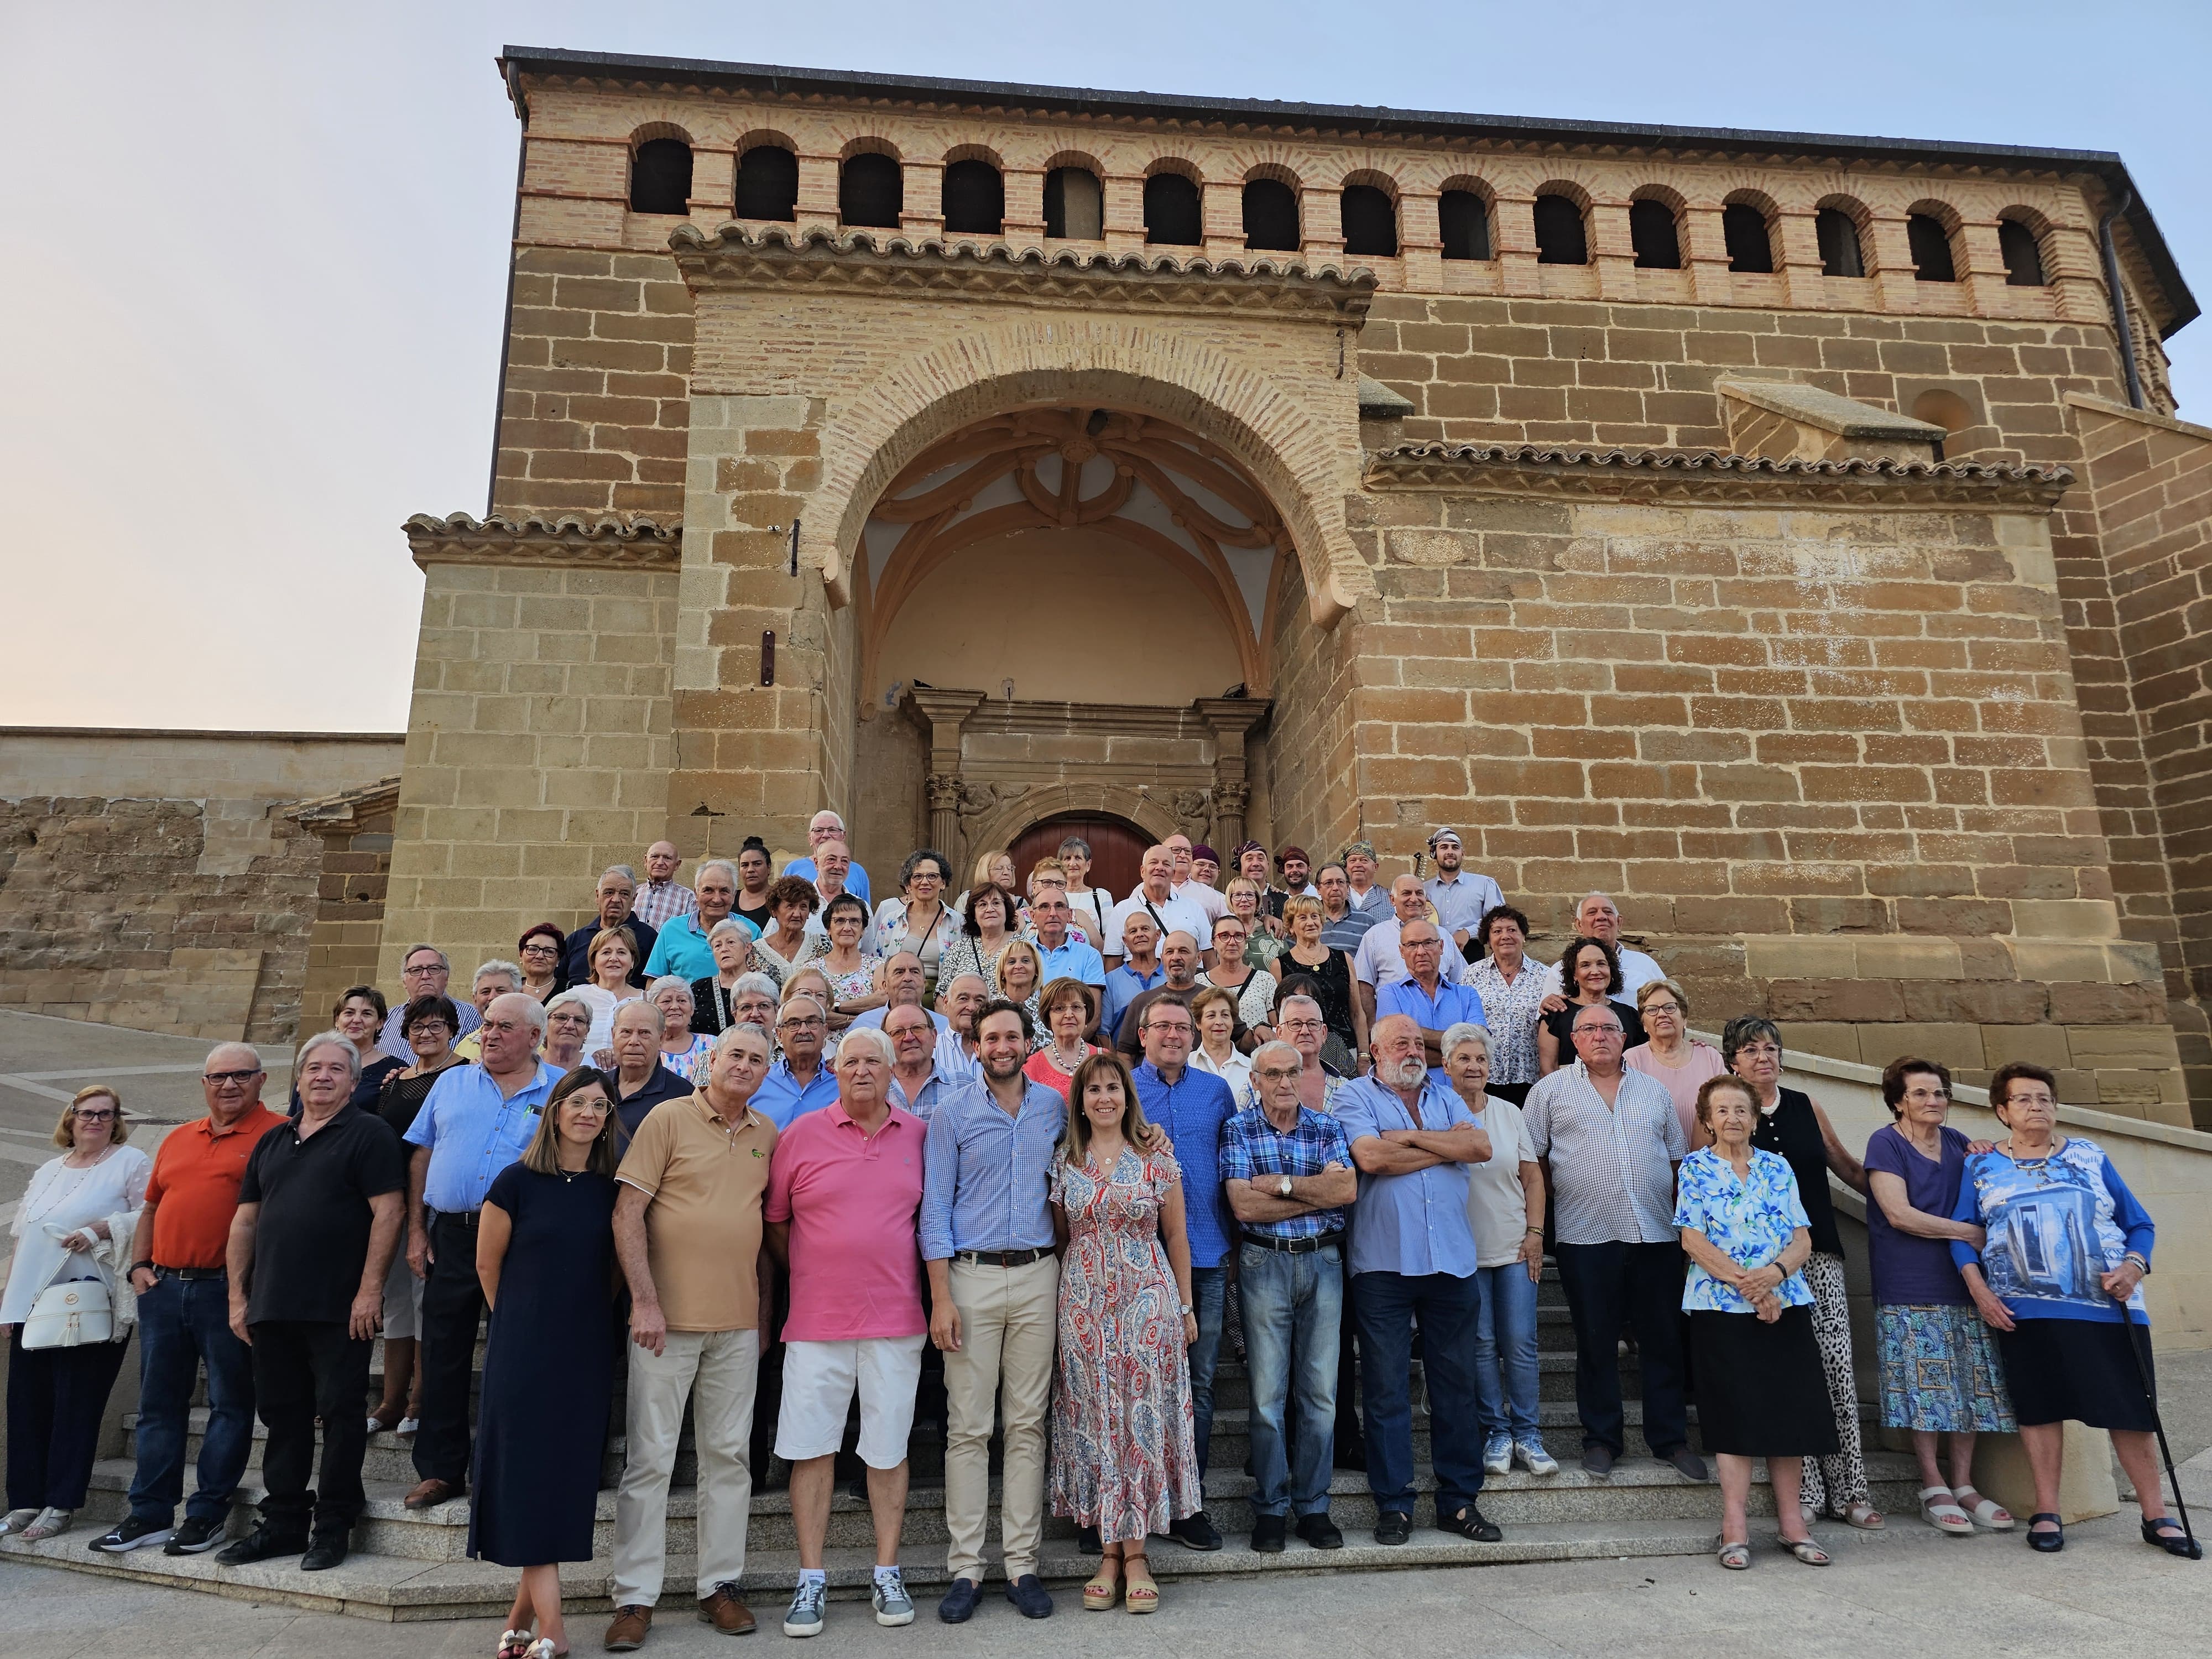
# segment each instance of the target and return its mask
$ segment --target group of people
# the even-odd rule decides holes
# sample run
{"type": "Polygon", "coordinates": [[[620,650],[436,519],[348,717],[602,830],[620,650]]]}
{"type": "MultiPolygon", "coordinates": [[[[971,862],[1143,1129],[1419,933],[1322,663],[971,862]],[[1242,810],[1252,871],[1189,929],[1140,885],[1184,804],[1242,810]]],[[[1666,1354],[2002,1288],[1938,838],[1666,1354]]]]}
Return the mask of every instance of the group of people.
{"type": "Polygon", "coordinates": [[[782,1630],[809,1637],[826,1620],[824,1542],[850,1416],[878,1545],[871,1600],[881,1624],[914,1619],[899,1559],[916,1413],[944,1425],[950,1623],[979,1607],[996,1437],[1005,1595],[1027,1618],[1054,1611],[1037,1568],[1048,1504],[1099,1559],[1084,1606],[1157,1608],[1148,1540],[1221,1547],[1204,1502],[1218,1358],[1231,1326],[1249,1365],[1252,1547],[1341,1547],[1328,1507],[1333,1469],[1364,1468],[1383,1545],[1407,1542],[1416,1516],[1411,1384],[1417,1337],[1431,1431],[1437,1528],[1482,1542],[1503,1536],[1477,1504],[1486,1477],[1556,1473],[1538,1420],[1536,1291],[1551,1257],[1571,1311],[1583,1467],[1601,1476],[1626,1452],[1620,1347],[1633,1336],[1648,1449],[1696,1481],[1688,1396],[1723,1487],[1722,1565],[1747,1566],[1752,1460],[1770,1463],[1784,1548],[1816,1565],[1815,1514],[1873,1529],[1831,1176],[1868,1194],[1884,1424],[1913,1432],[1924,1520],[1949,1533],[2014,1525],[1971,1483],[1974,1436],[2020,1429],[2037,1480],[2030,1543],[2055,1550],[2060,1423],[2106,1426],[2138,1490],[2145,1540],[2184,1553],[2151,1460],[2142,1301],[2153,1224],[2094,1142],[2059,1133],[2051,1074],[2014,1064],[1990,1082],[2004,1140],[1970,1143],[1947,1125],[1949,1073],[1907,1058],[1884,1074],[1894,1122],[1854,1157],[1817,1103],[1783,1084],[1782,1034],[1765,1018],[1732,1020],[1717,1050],[1690,1036],[1690,1000],[1589,894],[1554,968],[1529,958],[1530,922],[1438,832],[1434,878],[1380,881],[1371,846],[1315,869],[1301,848],[1238,848],[1225,891],[1212,850],[1177,840],[1148,849],[1128,896],[1092,888],[1079,841],[1026,873],[988,854],[957,896],[941,854],[915,853],[880,905],[830,813],[780,877],[758,844],[679,884],[672,846],[601,877],[594,916],[572,932],[540,923],[451,1000],[442,951],[409,950],[400,1005],[356,987],[295,1054],[289,1112],[266,1107],[256,1051],[217,1044],[202,1078],[208,1115],[139,1153],[112,1087],[78,1096],[21,1206],[0,1322],[10,1329],[8,1534],[52,1537],[82,1504],[100,1413],[134,1320],[142,1334],[138,1465],[127,1516],[90,1546],[336,1565],[360,1515],[368,1435],[411,1434],[416,1510],[468,1498],[471,1553],[522,1571],[502,1659],[566,1652],[558,1564],[587,1559],[617,1355],[628,1352],[609,1650],[641,1645],[663,1591],[667,1496],[687,1409],[696,1429],[698,1616],[732,1634],[755,1626],[739,1592],[755,1468],[787,1469],[801,1567],[782,1630]],[[32,1341],[55,1285],[111,1311],[98,1340],[32,1341]],[[267,1430],[261,1514],[247,1535],[225,1541],[257,1411],[267,1430]],[[210,1420],[181,1522],[188,1401],[204,1368],[210,1420]],[[488,1316],[480,1407],[471,1374],[488,1316]]]}

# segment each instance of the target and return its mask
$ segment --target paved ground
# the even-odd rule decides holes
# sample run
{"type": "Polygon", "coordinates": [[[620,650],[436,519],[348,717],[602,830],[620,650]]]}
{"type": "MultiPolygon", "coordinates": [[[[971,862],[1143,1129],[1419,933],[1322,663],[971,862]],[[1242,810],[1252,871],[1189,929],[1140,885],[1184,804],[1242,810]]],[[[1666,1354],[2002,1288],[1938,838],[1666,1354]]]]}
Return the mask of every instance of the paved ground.
{"type": "MultiPolygon", "coordinates": [[[[1951,1540],[1900,1516],[1879,1537],[1822,1528],[1838,1565],[1814,1571],[1765,1547],[1750,1574],[1725,1574],[1702,1558],[1429,1571],[1358,1576],[1175,1582],[1150,1626],[1133,1626],[1125,1613],[1085,1614],[1068,1595],[1052,1624],[1030,1626],[995,1599],[964,1629],[939,1626],[930,1603],[910,1630],[878,1631],[856,1603],[834,1603],[824,1650],[1034,1656],[1042,1649],[1085,1659],[1170,1644],[1182,1652],[1212,1646],[1227,1656],[1264,1648],[1282,1659],[1437,1650],[1486,1655],[1786,1656],[1800,1659],[1922,1650],[1934,1639],[1948,1651],[2059,1656],[2197,1651],[2212,1622],[2212,1563],[2178,1563],[2138,1543],[2131,1512],[2074,1528],[2062,1556],[2037,1556],[2013,1537],[1951,1540]]],[[[489,1655],[499,1634],[495,1621],[393,1626],[137,1586],[12,1562],[0,1564],[0,1649],[10,1659],[181,1659],[310,1653],[319,1659],[489,1655]]],[[[74,1089],[96,1079],[115,1082],[149,1148],[163,1128],[201,1110],[197,1076],[209,1044],[0,1012],[0,1221],[9,1220],[30,1171],[50,1157],[52,1121],[74,1089]]],[[[2212,1352],[2161,1356],[2161,1394],[2185,1488],[2212,1527],[2212,1352]]],[[[726,1655],[724,1641],[675,1606],[646,1651],[726,1655]]],[[[604,1615],[573,1621],[578,1652],[598,1652],[604,1615]]],[[[270,1050],[270,1099],[283,1098],[286,1056],[270,1050]]],[[[764,1643],[781,1642],[763,1604],[764,1643]]]]}

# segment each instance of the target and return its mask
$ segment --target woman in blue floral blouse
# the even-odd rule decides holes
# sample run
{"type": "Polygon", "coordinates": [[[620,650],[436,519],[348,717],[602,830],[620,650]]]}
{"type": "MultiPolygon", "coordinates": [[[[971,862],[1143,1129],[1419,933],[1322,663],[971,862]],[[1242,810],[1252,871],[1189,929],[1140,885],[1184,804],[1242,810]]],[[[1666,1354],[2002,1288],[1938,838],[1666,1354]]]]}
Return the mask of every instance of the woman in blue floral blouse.
{"type": "Polygon", "coordinates": [[[1783,1158],[1750,1146],[1759,1109],[1749,1085],[1730,1075],[1709,1079],[1698,1091],[1696,1113],[1715,1143],[1692,1153],[1680,1166],[1674,1222],[1690,1262],[1682,1302],[1691,1322],[1691,1352],[1705,1450],[1717,1455],[1724,1504],[1719,1565],[1735,1571],[1750,1566],[1747,1508],[1754,1458],[1767,1459],[1779,1521],[1777,1541],[1807,1565],[1826,1565],[1831,1559],[1812,1539],[1798,1503],[1803,1458],[1836,1453],[1838,1439],[1812,1321],[1813,1294],[1801,1271],[1811,1250],[1808,1222],[1790,1166],[1783,1158]]]}

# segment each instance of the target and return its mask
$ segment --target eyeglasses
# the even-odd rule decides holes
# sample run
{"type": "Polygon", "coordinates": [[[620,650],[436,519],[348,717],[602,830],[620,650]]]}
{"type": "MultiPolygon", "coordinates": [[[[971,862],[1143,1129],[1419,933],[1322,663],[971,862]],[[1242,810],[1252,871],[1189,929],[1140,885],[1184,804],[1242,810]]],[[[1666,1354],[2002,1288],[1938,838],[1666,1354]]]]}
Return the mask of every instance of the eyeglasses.
{"type": "Polygon", "coordinates": [[[75,1120],[81,1122],[93,1122],[112,1121],[118,1115],[112,1109],[78,1109],[72,1115],[75,1120]]]}
{"type": "Polygon", "coordinates": [[[1308,1018],[1286,1018],[1279,1023],[1283,1030],[1312,1031],[1326,1029],[1324,1020],[1308,1018]]]}
{"type": "Polygon", "coordinates": [[[204,1083],[217,1087],[230,1085],[243,1086],[252,1079],[264,1074],[260,1069],[256,1069],[203,1073],[204,1083]]]}
{"type": "Polygon", "coordinates": [[[825,1029],[827,1022],[818,1018],[807,1017],[784,1019],[778,1022],[779,1030],[817,1030],[825,1029]]]}
{"type": "Polygon", "coordinates": [[[522,946],[520,953],[530,956],[541,955],[555,955],[558,953],[551,944],[538,941],[522,946]]]}
{"type": "Polygon", "coordinates": [[[434,975],[449,971],[442,964],[408,965],[403,969],[403,977],[414,978],[434,975]]]}
{"type": "Polygon", "coordinates": [[[1680,1005],[1668,1000],[1653,1000],[1645,1005],[1644,1011],[1646,1015],[1659,1012],[1680,1013],[1680,1005]]]}
{"type": "Polygon", "coordinates": [[[1262,1080],[1273,1081],[1298,1077],[1301,1073],[1300,1068],[1267,1067],[1255,1070],[1253,1074],[1262,1080]]]}

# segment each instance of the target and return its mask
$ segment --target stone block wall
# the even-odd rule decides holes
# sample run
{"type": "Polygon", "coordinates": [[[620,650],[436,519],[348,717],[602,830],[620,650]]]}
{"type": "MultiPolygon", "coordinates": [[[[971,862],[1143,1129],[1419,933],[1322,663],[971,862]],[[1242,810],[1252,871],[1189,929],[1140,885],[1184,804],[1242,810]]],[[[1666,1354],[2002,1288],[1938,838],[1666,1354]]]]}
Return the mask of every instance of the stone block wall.
{"type": "Polygon", "coordinates": [[[674,642],[677,579],[673,569],[561,563],[550,556],[539,563],[427,562],[424,611],[377,980],[396,987],[401,953],[416,940],[432,940],[452,954],[459,974],[486,955],[512,957],[521,927],[544,919],[567,928],[591,911],[596,876],[610,863],[637,864],[644,848],[665,831],[671,765],[669,670],[674,642]]]}
{"type": "Polygon", "coordinates": [[[323,849],[301,1004],[303,1020],[319,1020],[349,988],[363,983],[376,984],[393,845],[398,781],[396,777],[314,811],[294,813],[321,839],[323,849]]]}

